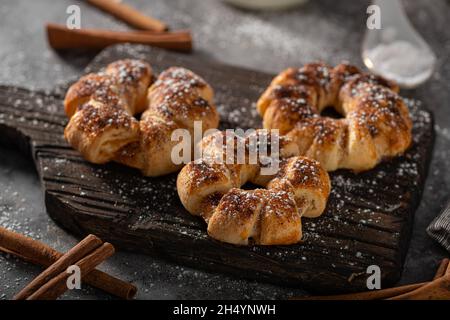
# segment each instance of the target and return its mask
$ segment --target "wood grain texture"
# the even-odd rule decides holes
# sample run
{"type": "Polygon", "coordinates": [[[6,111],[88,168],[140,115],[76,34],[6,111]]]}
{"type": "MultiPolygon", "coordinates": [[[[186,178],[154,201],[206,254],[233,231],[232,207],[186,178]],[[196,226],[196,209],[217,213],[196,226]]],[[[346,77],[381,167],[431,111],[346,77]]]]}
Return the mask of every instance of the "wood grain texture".
{"type": "MultiPolygon", "coordinates": [[[[382,287],[391,286],[399,279],[410,236],[414,213],[419,203],[424,186],[434,140],[432,115],[418,101],[407,101],[414,121],[414,144],[404,156],[381,164],[373,170],[357,175],[343,169],[331,174],[333,188],[325,214],[317,219],[303,219],[304,241],[298,245],[265,247],[261,246],[241,247],[222,243],[207,237],[205,222],[184,211],[176,192],[176,174],[155,178],[143,177],[138,171],[117,164],[95,165],[88,163],[64,141],[63,130],[67,120],[63,112],[62,99],[65,87],[48,93],[2,86],[0,90],[0,143],[17,147],[33,157],[45,192],[45,201],[48,213],[55,221],[73,233],[80,236],[92,233],[120,248],[162,256],[187,265],[212,271],[229,273],[242,277],[291,286],[301,285],[308,290],[323,293],[362,291],[366,289],[366,266],[377,264],[382,270],[382,287]]],[[[120,45],[106,49],[94,59],[87,71],[94,71],[117,59],[128,57],[146,59],[157,72],[174,65],[188,67],[206,79],[215,89],[218,108],[221,114],[221,128],[240,128],[261,127],[260,119],[256,114],[254,103],[271,80],[272,75],[195,59],[189,56],[172,53],[143,46],[120,45]]]]}

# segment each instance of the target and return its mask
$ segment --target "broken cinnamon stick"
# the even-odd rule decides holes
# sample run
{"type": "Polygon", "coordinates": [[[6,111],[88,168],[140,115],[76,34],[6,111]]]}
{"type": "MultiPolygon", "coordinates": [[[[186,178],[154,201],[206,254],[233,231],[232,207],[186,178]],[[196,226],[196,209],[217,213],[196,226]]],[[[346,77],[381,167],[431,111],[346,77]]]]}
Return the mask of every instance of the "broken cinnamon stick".
{"type": "Polygon", "coordinates": [[[87,0],[87,2],[108,13],[136,28],[144,30],[163,31],[167,30],[167,25],[159,20],[145,15],[130,6],[115,1],[107,0],[87,0]]]}
{"type": "Polygon", "coordinates": [[[67,270],[69,266],[74,264],[88,254],[102,245],[102,241],[97,237],[93,235],[89,235],[84,239],[62,256],[53,264],[46,269],[32,281],[15,296],[13,300],[23,300],[30,296],[47,282],[61,273],[67,270]]]}
{"type": "Polygon", "coordinates": [[[163,32],[131,31],[113,31],[101,29],[70,29],[63,25],[49,23],[46,25],[48,41],[51,47],[55,49],[101,49],[113,44],[124,43],[128,43],[143,44],[172,50],[188,52],[192,50],[192,38],[189,31],[163,32]]]}
{"type": "MultiPolygon", "coordinates": [[[[66,282],[70,274],[64,271],[52,279],[42,286],[26,299],[29,300],[52,300],[56,299],[69,289],[66,282]]],[[[82,278],[90,272],[97,266],[114,254],[114,247],[109,243],[105,243],[91,253],[80,260],[76,264],[80,269],[80,274],[82,278]]]]}
{"type": "MultiPolygon", "coordinates": [[[[48,267],[60,258],[63,254],[43,243],[20,234],[8,230],[4,228],[0,227],[0,251],[16,256],[27,261],[44,267],[48,267]]],[[[94,270],[83,278],[83,282],[120,298],[125,299],[130,299],[134,297],[138,289],[133,285],[127,282],[125,282],[99,270],[94,270]]]]}

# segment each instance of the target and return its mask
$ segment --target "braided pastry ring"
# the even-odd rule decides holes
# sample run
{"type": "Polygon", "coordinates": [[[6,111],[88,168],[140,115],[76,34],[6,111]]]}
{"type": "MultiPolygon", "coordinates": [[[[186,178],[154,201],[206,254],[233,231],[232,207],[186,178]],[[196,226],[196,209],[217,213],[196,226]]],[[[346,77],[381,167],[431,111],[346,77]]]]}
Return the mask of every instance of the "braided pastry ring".
{"type": "MultiPolygon", "coordinates": [[[[191,214],[203,217],[208,225],[207,231],[212,238],[229,243],[241,245],[248,245],[250,237],[255,244],[268,245],[285,245],[299,242],[302,237],[301,217],[319,217],[325,209],[331,186],[328,174],[317,161],[299,156],[292,156],[298,153],[297,146],[288,138],[279,136],[280,152],[277,156],[282,158],[278,173],[271,176],[261,176],[261,163],[249,164],[247,157],[245,164],[238,164],[216,163],[218,153],[226,152],[221,148],[217,148],[217,141],[221,144],[229,133],[219,132],[211,136],[205,137],[200,143],[203,150],[203,157],[187,164],[180,172],[177,179],[177,190],[182,203],[191,214]],[[267,187],[267,189],[244,190],[240,187],[248,182],[267,187]]],[[[256,135],[268,134],[266,130],[257,130],[256,135]]],[[[273,141],[273,133],[269,133],[268,141],[273,141]]],[[[249,137],[243,142],[247,147],[249,137]]],[[[245,139],[236,136],[235,139],[245,139]]]]}
{"type": "Polygon", "coordinates": [[[171,158],[172,147],[179,142],[171,141],[171,135],[174,130],[181,128],[193,131],[194,121],[202,121],[202,131],[218,127],[219,117],[213,101],[213,90],[202,78],[187,69],[176,67],[172,67],[162,72],[154,84],[149,88],[153,78],[151,66],[142,61],[126,59],[109,64],[104,71],[96,74],[87,74],[69,88],[64,102],[66,113],[70,119],[65,129],[65,139],[90,162],[99,164],[114,161],[139,169],[147,176],[158,176],[177,171],[183,164],[174,164],[171,158]],[[133,116],[142,113],[139,121],[133,116]]]}
{"type": "Polygon", "coordinates": [[[362,73],[355,67],[344,63],[332,68],[322,63],[312,63],[299,68],[288,68],[276,76],[257,102],[257,110],[263,118],[263,127],[269,129],[279,129],[281,134],[286,134],[294,140],[299,147],[300,154],[318,160],[329,172],[340,168],[351,169],[357,172],[371,169],[384,159],[400,155],[410,146],[412,139],[411,132],[412,124],[407,107],[398,93],[398,86],[380,77],[362,73]],[[321,111],[329,106],[333,106],[336,111],[344,116],[343,120],[320,116],[321,111]]]}

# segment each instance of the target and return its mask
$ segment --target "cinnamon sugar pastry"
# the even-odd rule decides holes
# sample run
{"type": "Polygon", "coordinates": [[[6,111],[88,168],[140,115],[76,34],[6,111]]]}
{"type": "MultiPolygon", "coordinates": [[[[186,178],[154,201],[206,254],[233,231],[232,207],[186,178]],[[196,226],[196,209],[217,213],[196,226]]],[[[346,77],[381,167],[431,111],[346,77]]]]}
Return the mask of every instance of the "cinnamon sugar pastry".
{"type": "MultiPolygon", "coordinates": [[[[248,151],[252,148],[251,137],[242,138],[230,133],[219,132],[203,139],[200,143],[203,150],[203,157],[186,165],[179,173],[177,181],[177,189],[182,203],[191,214],[202,216],[208,224],[208,234],[218,240],[234,244],[247,245],[250,238],[255,244],[270,245],[292,244],[300,241],[302,236],[301,217],[317,217],[324,211],[330,191],[330,181],[327,173],[317,161],[298,156],[298,147],[288,137],[279,137],[280,154],[268,154],[273,159],[281,158],[278,173],[270,175],[263,175],[261,169],[265,165],[260,158],[252,165],[248,151]],[[225,152],[230,152],[222,148],[230,134],[235,141],[234,146],[243,144],[246,150],[243,164],[229,164],[217,161],[221,157],[225,160],[225,152]],[[240,188],[247,182],[266,187],[266,189],[244,190],[240,188]]],[[[258,130],[255,135],[268,135],[267,140],[270,144],[273,139],[273,133],[269,133],[265,130],[258,130]]]]}
{"type": "Polygon", "coordinates": [[[333,68],[321,63],[310,63],[301,68],[288,68],[275,77],[270,85],[257,102],[257,110],[263,118],[263,127],[269,129],[276,128],[296,142],[299,148],[300,154],[317,160],[329,171],[344,168],[359,171],[371,169],[384,159],[402,154],[410,146],[412,124],[407,107],[398,93],[398,86],[380,77],[362,73],[354,66],[341,64],[333,68]],[[339,119],[321,117],[320,112],[330,105],[345,118],[339,119]]]}
{"type": "Polygon", "coordinates": [[[117,61],[107,66],[103,72],[85,75],[68,90],[65,100],[65,110],[70,120],[65,129],[65,137],[69,143],[83,155],[86,160],[95,163],[103,163],[114,161],[139,169],[147,176],[159,176],[178,170],[181,166],[172,162],[171,157],[172,148],[177,142],[171,140],[171,135],[174,130],[181,128],[192,131],[194,121],[202,121],[202,130],[218,127],[219,118],[213,100],[213,90],[202,78],[187,69],[176,67],[172,67],[162,72],[153,85],[148,88],[153,79],[151,66],[142,61],[125,59],[117,61]],[[133,116],[142,113],[139,121],[133,116]]]}

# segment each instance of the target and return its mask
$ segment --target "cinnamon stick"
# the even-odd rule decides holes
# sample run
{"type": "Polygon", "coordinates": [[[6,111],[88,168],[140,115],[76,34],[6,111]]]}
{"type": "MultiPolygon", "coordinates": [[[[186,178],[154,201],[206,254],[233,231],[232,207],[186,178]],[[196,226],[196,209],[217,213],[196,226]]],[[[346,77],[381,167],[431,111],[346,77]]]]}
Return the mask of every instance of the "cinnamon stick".
{"type": "MultiPolygon", "coordinates": [[[[435,281],[428,282],[424,282],[379,290],[368,291],[364,292],[345,294],[340,295],[322,296],[298,297],[292,299],[296,300],[367,300],[388,299],[392,298],[393,299],[410,297],[409,293],[411,293],[425,286],[431,285],[430,284],[435,281]]],[[[443,277],[450,268],[449,263],[449,259],[444,258],[441,262],[435,274],[433,280],[443,277]]]]}
{"type": "Polygon", "coordinates": [[[428,283],[426,282],[420,283],[384,289],[368,291],[364,292],[354,293],[338,295],[324,296],[318,296],[304,297],[292,298],[295,300],[371,300],[384,299],[399,295],[405,293],[410,292],[428,283]]]}
{"type": "Polygon", "coordinates": [[[151,17],[142,14],[137,10],[125,4],[120,3],[115,1],[107,0],[87,0],[87,2],[96,7],[110,14],[123,21],[136,28],[144,30],[159,31],[163,31],[167,30],[167,25],[161,21],[151,17]]]}
{"type": "MultiPolygon", "coordinates": [[[[26,299],[29,300],[52,300],[56,299],[61,295],[68,290],[66,281],[70,274],[64,271],[52,279],[42,286],[26,299]]],[[[80,269],[80,273],[82,278],[90,272],[97,266],[108,258],[114,254],[114,247],[109,243],[105,243],[96,249],[94,251],[77,262],[76,264],[80,269]]]]}
{"type": "Polygon", "coordinates": [[[449,265],[449,259],[445,258],[443,259],[442,259],[440,264],[437,270],[433,279],[434,280],[435,280],[445,275],[445,273],[449,265]]]}
{"type": "Polygon", "coordinates": [[[444,275],[413,291],[400,295],[391,298],[388,300],[450,300],[450,265],[447,265],[446,271],[444,275]]]}
{"type": "MultiPolygon", "coordinates": [[[[27,261],[44,267],[48,267],[60,258],[63,254],[43,243],[20,234],[8,230],[4,228],[0,227],[0,251],[14,255],[27,261]]],[[[94,270],[83,278],[83,282],[120,298],[125,299],[130,299],[134,297],[138,289],[133,285],[127,282],[125,282],[99,270],[94,270]]]]}
{"type": "Polygon", "coordinates": [[[113,44],[124,43],[144,44],[162,48],[188,52],[192,50],[192,38],[189,31],[165,32],[129,31],[113,31],[101,29],[70,29],[63,25],[49,23],[46,25],[48,41],[51,47],[55,49],[101,49],[113,44]]]}
{"type": "Polygon", "coordinates": [[[93,235],[88,235],[88,236],[71,249],[53,264],[46,269],[17,294],[14,298],[16,300],[23,300],[30,296],[47,282],[56,276],[81,259],[94,250],[102,245],[102,241],[97,237],[93,235]]]}

